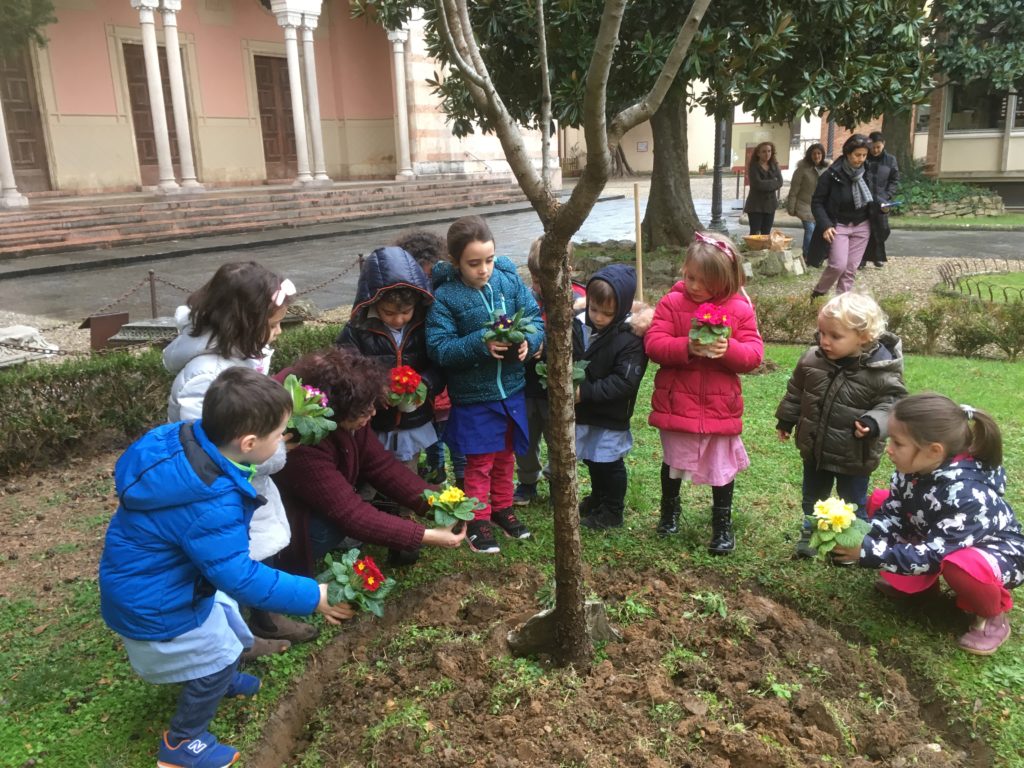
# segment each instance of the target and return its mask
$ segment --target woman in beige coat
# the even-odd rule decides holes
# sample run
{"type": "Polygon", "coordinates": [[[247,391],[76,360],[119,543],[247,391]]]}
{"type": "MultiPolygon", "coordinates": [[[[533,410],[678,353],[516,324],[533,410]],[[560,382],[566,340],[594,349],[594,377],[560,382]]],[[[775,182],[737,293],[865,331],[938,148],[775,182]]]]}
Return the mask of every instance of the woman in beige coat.
{"type": "Polygon", "coordinates": [[[787,212],[801,220],[804,232],[803,243],[803,252],[806,256],[815,226],[815,221],[811,208],[811,199],[817,185],[818,177],[830,166],[825,157],[825,150],[822,144],[816,142],[808,148],[803,159],[799,161],[793,175],[787,200],[787,212]]]}

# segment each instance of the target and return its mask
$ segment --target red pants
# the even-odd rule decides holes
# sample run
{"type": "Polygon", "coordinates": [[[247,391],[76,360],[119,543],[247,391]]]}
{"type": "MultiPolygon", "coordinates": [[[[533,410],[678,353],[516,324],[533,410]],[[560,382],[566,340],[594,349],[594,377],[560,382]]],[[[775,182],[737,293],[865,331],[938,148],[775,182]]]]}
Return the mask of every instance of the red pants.
{"type": "MultiPolygon", "coordinates": [[[[966,612],[986,618],[993,617],[1010,610],[1013,606],[1012,595],[995,575],[987,559],[975,547],[954,551],[942,561],[940,573],[955,594],[957,607],[966,612]]],[[[897,590],[909,594],[915,594],[931,588],[937,581],[940,574],[904,575],[882,572],[881,577],[897,590]]]]}
{"type": "Polygon", "coordinates": [[[467,454],[464,481],[464,491],[467,496],[476,498],[485,504],[485,508],[475,511],[476,520],[490,520],[492,509],[506,509],[513,505],[515,457],[512,446],[512,431],[514,427],[510,424],[506,431],[505,447],[502,451],[484,454],[467,454]]]}

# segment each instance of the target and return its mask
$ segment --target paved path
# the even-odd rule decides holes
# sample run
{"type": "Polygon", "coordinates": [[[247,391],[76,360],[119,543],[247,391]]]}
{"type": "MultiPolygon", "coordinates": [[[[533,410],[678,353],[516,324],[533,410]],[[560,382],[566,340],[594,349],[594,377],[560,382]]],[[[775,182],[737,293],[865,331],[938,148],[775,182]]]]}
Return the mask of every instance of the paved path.
{"type": "MultiPolygon", "coordinates": [[[[343,225],[325,225],[304,230],[273,231],[68,254],[9,261],[0,264],[0,274],[42,263],[57,265],[68,271],[0,278],[0,310],[67,321],[79,320],[119,298],[123,293],[145,280],[151,268],[161,278],[189,291],[199,286],[223,262],[254,259],[295,281],[301,292],[332,278],[357,259],[357,255],[394,240],[398,234],[412,225],[429,226],[443,235],[448,222],[471,211],[486,216],[496,238],[498,252],[512,256],[519,263],[524,262],[531,241],[542,231],[534,211],[519,205],[451,211],[431,218],[397,217],[370,219],[343,225]],[[81,270],[80,266],[89,263],[107,265],[81,270]],[[223,250],[195,252],[216,245],[223,250]],[[305,238],[280,243],[282,237],[305,238]]],[[[891,256],[975,256],[1022,257],[1019,232],[927,232],[894,231],[888,245],[891,256]]],[[[634,208],[631,183],[617,183],[608,188],[607,195],[628,195],[599,202],[575,239],[579,241],[634,240],[634,208]]],[[[350,304],[354,296],[355,270],[306,296],[325,309],[350,304]]],[[[132,320],[149,317],[149,289],[144,286],[116,307],[130,312],[132,320]]],[[[157,292],[159,314],[169,314],[185,297],[185,291],[160,283],[157,292]]],[[[738,222],[739,210],[731,188],[726,188],[726,224],[734,234],[747,231],[738,222]]],[[[710,217],[710,199],[696,200],[698,213],[704,221],[710,217]]],[[[701,194],[707,180],[695,180],[694,194],[701,194]]],[[[786,230],[796,221],[783,217],[778,222],[786,230]]],[[[641,189],[641,208],[647,205],[641,189]]]]}

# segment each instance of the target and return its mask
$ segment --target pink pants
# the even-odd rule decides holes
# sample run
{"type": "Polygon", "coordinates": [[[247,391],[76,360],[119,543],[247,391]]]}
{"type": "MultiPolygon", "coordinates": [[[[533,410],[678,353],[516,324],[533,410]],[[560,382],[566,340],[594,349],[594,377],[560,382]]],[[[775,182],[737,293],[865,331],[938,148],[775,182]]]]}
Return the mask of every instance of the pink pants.
{"type": "Polygon", "coordinates": [[[835,235],[830,247],[828,263],[815,289],[816,292],[822,294],[827,293],[838,279],[837,293],[844,293],[852,290],[860,263],[864,255],[870,236],[870,223],[866,221],[856,225],[838,224],[835,229],[835,235]]]}
{"type": "Polygon", "coordinates": [[[941,575],[956,595],[956,606],[966,612],[987,618],[1009,611],[1013,606],[1012,596],[993,571],[991,564],[980,551],[973,547],[958,550],[946,556],[942,561],[940,574],[905,575],[882,572],[879,576],[896,589],[906,594],[917,594],[934,586],[941,575]]]}
{"type": "Polygon", "coordinates": [[[464,481],[464,491],[467,496],[476,498],[485,504],[485,508],[475,511],[475,520],[490,520],[492,509],[506,509],[513,505],[515,457],[513,450],[512,431],[515,427],[509,422],[505,437],[505,447],[502,451],[483,454],[467,454],[464,481]]]}

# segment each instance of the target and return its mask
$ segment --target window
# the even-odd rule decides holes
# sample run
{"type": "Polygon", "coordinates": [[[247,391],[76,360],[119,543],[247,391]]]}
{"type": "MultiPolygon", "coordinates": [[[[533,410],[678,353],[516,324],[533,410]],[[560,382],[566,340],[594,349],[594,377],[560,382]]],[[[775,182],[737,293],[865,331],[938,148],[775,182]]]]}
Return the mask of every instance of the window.
{"type": "Polygon", "coordinates": [[[1007,93],[991,93],[984,82],[976,81],[968,84],[954,85],[951,89],[951,108],[946,130],[950,132],[991,131],[1002,131],[1005,125],[1007,100],[1007,93]]]}
{"type": "Polygon", "coordinates": [[[929,129],[929,123],[931,111],[931,106],[929,103],[917,104],[915,108],[914,125],[914,129],[915,133],[927,133],[929,129]]]}

